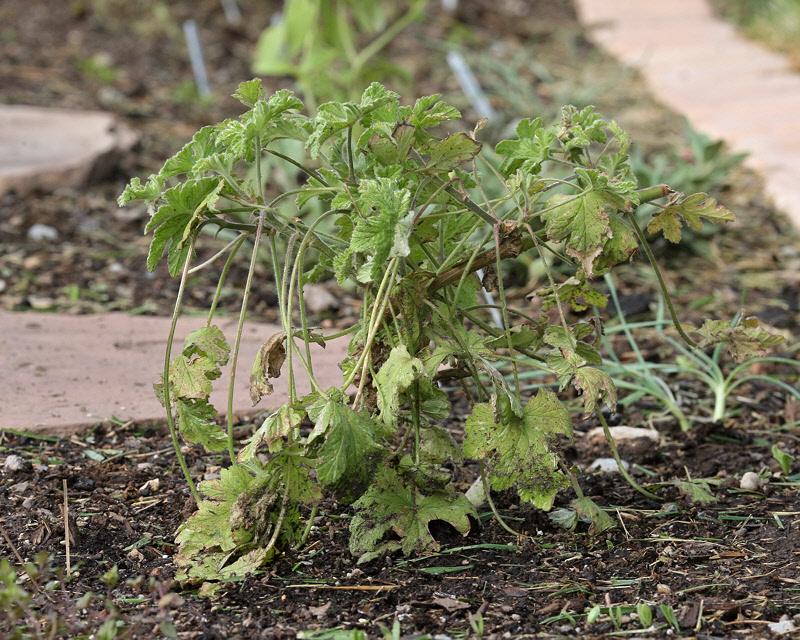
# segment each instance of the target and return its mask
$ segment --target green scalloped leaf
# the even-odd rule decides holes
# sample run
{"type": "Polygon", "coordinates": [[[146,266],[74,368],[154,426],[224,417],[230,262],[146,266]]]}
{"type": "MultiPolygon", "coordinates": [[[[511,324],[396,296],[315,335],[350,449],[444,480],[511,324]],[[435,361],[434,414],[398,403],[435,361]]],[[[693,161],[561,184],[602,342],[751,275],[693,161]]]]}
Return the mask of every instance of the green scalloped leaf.
{"type": "Polygon", "coordinates": [[[570,485],[569,481],[559,469],[559,458],[557,440],[559,434],[572,438],[572,428],[568,411],[551,390],[541,388],[536,396],[530,399],[524,409],[522,419],[497,423],[495,410],[487,403],[476,404],[466,421],[463,448],[465,456],[475,458],[488,458],[490,462],[489,483],[496,490],[508,489],[515,484],[520,497],[544,510],[550,510],[557,491],[570,485]]]}
{"type": "Polygon", "coordinates": [[[482,144],[463,132],[460,132],[449,136],[440,141],[432,148],[427,164],[420,171],[424,173],[434,174],[439,173],[448,173],[464,162],[473,159],[482,148],[482,144]]]}
{"type": "Polygon", "coordinates": [[[380,429],[373,420],[358,413],[346,405],[348,398],[338,390],[333,390],[330,396],[322,396],[308,410],[310,419],[316,424],[308,438],[309,444],[319,437],[324,437],[324,441],[318,453],[319,461],[316,467],[320,484],[334,486],[341,478],[359,476],[364,472],[363,465],[369,459],[377,460],[376,453],[383,450],[378,434],[380,429]]]}
{"type": "Polygon", "coordinates": [[[148,254],[147,263],[148,270],[153,271],[166,250],[168,254],[169,273],[174,277],[180,273],[189,250],[189,244],[187,240],[207,212],[212,211],[215,204],[225,183],[223,178],[204,178],[189,180],[163,192],[166,203],[161,206],[146,225],[145,233],[155,229],[148,254]]]}
{"type": "Polygon", "coordinates": [[[716,200],[703,193],[695,193],[678,202],[672,203],[654,215],[647,228],[649,232],[654,234],[662,230],[665,238],[671,242],[676,243],[681,240],[681,232],[682,220],[695,230],[701,230],[703,225],[702,218],[714,223],[735,221],[734,215],[726,208],[717,204],[716,200]]]}
{"type": "Polygon", "coordinates": [[[463,494],[445,491],[422,492],[417,488],[406,484],[398,473],[389,467],[383,467],[379,471],[375,482],[353,506],[358,510],[351,523],[350,552],[359,558],[359,564],[375,558],[387,552],[400,549],[406,555],[416,552],[421,553],[439,551],[440,546],[429,530],[430,523],[437,519],[450,524],[465,537],[471,529],[470,516],[476,519],[476,511],[463,494]],[[385,540],[384,536],[391,531],[400,540],[385,540]]]}

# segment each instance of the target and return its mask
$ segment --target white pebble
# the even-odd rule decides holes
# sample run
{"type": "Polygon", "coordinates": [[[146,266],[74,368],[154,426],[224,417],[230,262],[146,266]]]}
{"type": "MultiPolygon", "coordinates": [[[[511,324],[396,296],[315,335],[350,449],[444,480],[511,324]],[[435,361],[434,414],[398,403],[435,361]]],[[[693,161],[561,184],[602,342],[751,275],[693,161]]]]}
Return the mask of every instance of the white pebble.
{"type": "Polygon", "coordinates": [[[740,489],[747,491],[756,491],[761,490],[762,482],[759,476],[754,472],[750,471],[745,473],[740,480],[740,489]]]}
{"type": "MultiPolygon", "coordinates": [[[[592,462],[588,469],[590,471],[595,471],[607,473],[618,472],[619,468],[616,461],[612,458],[598,458],[592,462]]],[[[630,463],[622,459],[622,465],[625,470],[628,471],[630,467],[630,463]]]]}
{"type": "Polygon", "coordinates": [[[16,472],[22,470],[25,466],[25,460],[19,455],[12,454],[7,456],[4,465],[4,469],[9,472],[16,472]]]}
{"type": "Polygon", "coordinates": [[[57,229],[51,226],[37,223],[28,228],[27,235],[28,239],[35,242],[44,240],[47,241],[55,241],[58,239],[59,233],[57,229]]]}

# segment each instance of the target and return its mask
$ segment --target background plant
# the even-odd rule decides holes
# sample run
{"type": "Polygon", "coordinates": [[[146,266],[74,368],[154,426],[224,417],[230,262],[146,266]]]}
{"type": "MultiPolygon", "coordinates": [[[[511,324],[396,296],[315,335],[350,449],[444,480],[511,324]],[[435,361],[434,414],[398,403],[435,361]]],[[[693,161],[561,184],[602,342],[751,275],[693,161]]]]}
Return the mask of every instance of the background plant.
{"type": "Polygon", "coordinates": [[[361,89],[375,79],[385,81],[391,77],[407,77],[402,67],[379,55],[387,45],[409,25],[421,19],[428,0],[412,0],[400,3],[388,3],[381,0],[285,0],[282,15],[261,34],[254,56],[253,69],[256,74],[294,77],[308,107],[313,111],[318,103],[334,100],[357,99],[361,89]]]}
{"type": "MultiPolygon", "coordinates": [[[[705,324],[705,330],[717,334],[718,342],[706,350],[690,346],[664,332],[671,323],[664,316],[664,304],[659,302],[655,320],[630,324],[624,316],[612,278],[608,273],[605,277],[617,314],[615,323],[607,325],[603,340],[609,359],[602,367],[613,377],[615,386],[633,391],[622,402],[628,406],[646,395],[655,398],[677,419],[682,431],[690,430],[692,418],[684,411],[683,404],[675,395],[669,382],[671,378],[692,378],[705,385],[713,400],[710,417],[713,422],[722,421],[728,414],[730,401],[735,390],[748,382],[759,381],[774,385],[800,400],[800,390],[776,376],[754,372],[759,364],[770,363],[795,368],[800,367],[800,362],[788,358],[761,355],[763,347],[778,344],[784,340],[777,336],[768,337],[754,318],[743,318],[741,312],[730,322],[712,321],[705,324]],[[636,329],[654,329],[659,340],[670,346],[675,356],[672,362],[654,362],[646,360],[634,335],[636,329]],[[621,362],[607,337],[622,331],[636,362],[621,362]],[[738,346],[729,351],[737,364],[727,368],[722,360],[725,343],[730,340],[722,335],[731,336],[738,346]]],[[[702,335],[697,342],[709,344],[702,335]]],[[[693,334],[694,328],[687,325],[686,329],[693,334]]]]}
{"type": "MultiPolygon", "coordinates": [[[[569,411],[553,391],[543,388],[530,395],[518,377],[523,368],[543,370],[580,394],[586,419],[603,403],[615,409],[617,392],[592,342],[599,330],[598,322],[568,322],[562,303],[584,310],[607,300],[590,282],[642,248],[661,277],[634,213],[639,204],[669,198],[648,227],[677,241],[683,225],[732,219],[729,213],[703,194],[685,197],[663,184],[639,188],[628,164],[629,136],[614,123],[603,120],[592,108],[565,107],[556,123],[546,126],[540,118],[520,121],[514,138],[495,147],[503,159],[496,172],[507,188],[504,195],[487,200],[481,188],[479,131],[448,133],[460,114],[434,94],[401,106],[398,95],[373,82],[357,101],[324,103],[312,119],[301,114],[302,102],[285,90],[267,98],[258,80],[243,83],[235,95],[249,109],[240,118],[204,128],[144,184],[135,178],[120,198],[120,204],[143,198],[153,211],[146,231],[154,233],[147,264],[152,270],[165,254],[170,273],[181,281],[158,397],[165,405],[177,456],[200,508],[177,532],[179,579],[219,579],[251,572],[273,557],[280,545],[303,542],[324,489],[354,507],[349,550],[363,562],[396,550],[408,554],[439,549],[428,525],[439,519],[466,536],[477,516],[472,504],[455,488],[449,466],[469,457],[479,459],[485,484],[495,490],[514,488],[522,500],[549,511],[559,490],[572,487],[577,495],[571,510],[600,532],[613,521],[585,495],[559,454],[559,441],[572,435],[569,411]],[[208,394],[229,359],[233,379],[258,249],[269,246],[283,329],[266,340],[250,374],[253,403],[272,392],[271,380],[285,372],[290,399],[270,415],[237,452],[230,397],[227,430],[220,428],[208,394]],[[224,261],[218,292],[233,258],[246,245],[251,257],[237,332],[231,344],[214,324],[215,301],[204,326],[188,335],[179,354],[172,358],[172,341],[189,274],[214,262],[194,265],[194,240],[206,227],[238,233],[215,257],[224,261]],[[359,288],[362,314],[349,330],[350,344],[340,386],[324,390],[315,379],[311,345],[333,339],[309,323],[302,288],[327,272],[359,288]],[[572,275],[559,281],[548,267],[549,286],[536,291],[545,305],[561,312],[553,324],[507,305],[501,278],[502,262],[526,252],[541,257],[548,251],[572,267],[572,275]],[[195,488],[180,451],[179,437],[213,451],[227,451],[232,465],[195,488]],[[267,198],[263,157],[272,154],[302,170],[308,177],[302,188],[267,198]],[[458,383],[471,406],[461,446],[441,424],[451,414],[451,399],[437,384],[448,379],[458,383]],[[482,287],[496,289],[503,327],[489,323],[476,295],[482,287]],[[274,152],[271,145],[282,138],[301,141],[308,154],[304,163],[274,152]],[[313,199],[323,213],[305,222],[296,214],[313,199]],[[298,370],[310,379],[312,393],[299,396],[295,383],[298,370]],[[547,165],[572,168],[568,177],[548,177],[544,170],[547,165]],[[301,524],[301,508],[313,510],[306,526],[301,524]],[[322,221],[333,220],[335,232],[322,231],[322,221]]],[[[740,347],[741,334],[723,332],[730,348],[740,347]]],[[[746,339],[768,340],[753,326],[746,339]]],[[[709,341],[723,339],[706,328],[709,341]]]]}

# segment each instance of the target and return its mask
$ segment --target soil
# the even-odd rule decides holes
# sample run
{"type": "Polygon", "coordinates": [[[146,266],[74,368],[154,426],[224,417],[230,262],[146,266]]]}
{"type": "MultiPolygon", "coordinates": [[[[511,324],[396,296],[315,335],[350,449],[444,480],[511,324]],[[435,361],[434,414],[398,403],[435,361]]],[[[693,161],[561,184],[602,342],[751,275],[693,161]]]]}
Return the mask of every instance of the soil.
{"type": "MultiPolygon", "coordinates": [[[[443,526],[436,532],[443,552],[424,557],[392,556],[357,567],[348,550],[348,508],[326,500],[303,549],[291,549],[255,576],[222,586],[211,598],[173,582],[174,533],[192,506],[166,428],[104,423],[80,440],[37,439],[5,430],[0,445],[7,462],[0,483],[4,558],[31,561],[42,551],[52,554],[54,567],[65,567],[65,518],[72,532],[70,580],[34,599],[39,620],[60,611],[63,630],[40,637],[84,637],[109,617],[102,598],[76,607],[74,599],[90,590],[111,597],[125,638],[281,638],[316,629],[362,629],[372,638],[398,620],[404,636],[429,633],[461,638],[481,624],[487,637],[606,637],[620,629],[644,637],[756,638],[772,636],[771,622],[800,625],[800,475],[784,474],[771,452],[774,444],[796,458],[800,455],[800,407],[764,381],[738,387],[725,421],[710,422],[708,390],[686,379],[668,380],[695,422],[686,434],[644,400],[620,411],[615,421],[636,427],[655,423],[663,438],[658,446],[621,447],[637,481],[650,486],[679,479],[709,479],[715,502],[697,502],[671,485],[656,490],[662,502],[643,498],[617,473],[584,473],[580,479],[584,491],[614,516],[619,526],[599,535],[560,529],[543,513],[502,492],[493,498],[518,536],[510,535],[488,515],[465,539],[443,526]],[[654,628],[644,631],[632,605],[651,604],[654,628]],[[766,480],[760,488],[741,490],[739,479],[750,470],[766,480]],[[100,578],[115,564],[121,580],[111,589],[100,578]],[[679,629],[673,630],[659,605],[671,606],[679,629]],[[612,619],[605,607],[622,606],[623,619],[612,619]],[[595,604],[605,608],[593,623],[586,618],[595,604]],[[63,515],[65,484],[69,517],[63,515]]],[[[146,273],[145,210],[119,210],[114,202],[130,177],[154,171],[201,126],[239,113],[232,98],[203,102],[192,96],[180,22],[194,17],[200,28],[216,96],[228,95],[251,74],[248,67],[255,41],[268,20],[270,3],[242,0],[243,24],[227,25],[217,0],[129,3],[107,0],[73,2],[5,0],[0,7],[4,53],[0,66],[4,102],[111,109],[141,134],[141,143],[103,183],[21,198],[9,193],[0,200],[0,275],[3,308],[22,311],[171,313],[177,286],[163,270],[146,273]],[[60,233],[57,242],[30,242],[26,230],[35,223],[52,225],[60,233]]],[[[389,53],[409,69],[411,90],[419,94],[439,92],[475,119],[444,64],[443,37],[459,38],[502,120],[512,122],[522,107],[553,117],[562,103],[594,103],[629,129],[647,156],[670,149],[689,154],[680,118],[653,101],[637,76],[615,65],[586,42],[569,1],[470,0],[449,17],[433,2],[430,19],[402,34],[389,53]]],[[[737,214],[737,221],[712,235],[692,237],[688,250],[657,246],[682,318],[732,317],[746,291],[746,308],[788,339],[780,354],[796,360],[800,254],[800,240],[785,220],[763,200],[757,176],[737,168],[716,189],[715,195],[737,214]]],[[[655,298],[657,285],[641,261],[623,269],[617,284],[629,319],[642,317],[655,298]]],[[[575,418],[576,441],[566,449],[567,460],[583,469],[608,449],[585,434],[598,423],[575,418]]],[[[187,447],[187,457],[195,477],[215,477],[225,460],[187,447]]],[[[274,294],[262,288],[251,305],[253,318],[275,321],[274,294]]],[[[202,307],[213,295],[213,278],[192,283],[192,304],[202,307]]],[[[536,283],[507,276],[520,305],[536,283]]],[[[649,338],[641,344],[648,358],[667,357],[663,344],[649,338]]],[[[766,364],[753,372],[782,374],[796,384],[796,371],[766,364]]],[[[456,477],[465,489],[476,475],[473,464],[456,477]]],[[[228,278],[233,289],[247,270],[239,264],[228,278]]],[[[234,295],[223,300],[222,309],[236,310],[234,295]]],[[[274,89],[289,85],[289,79],[268,79],[274,89]]],[[[573,496],[564,491],[556,506],[566,506],[573,496]]],[[[253,424],[242,424],[237,436],[247,437],[253,424]]],[[[448,427],[458,437],[461,423],[455,418],[448,427]]],[[[211,240],[199,250],[213,253],[211,240]]]]}

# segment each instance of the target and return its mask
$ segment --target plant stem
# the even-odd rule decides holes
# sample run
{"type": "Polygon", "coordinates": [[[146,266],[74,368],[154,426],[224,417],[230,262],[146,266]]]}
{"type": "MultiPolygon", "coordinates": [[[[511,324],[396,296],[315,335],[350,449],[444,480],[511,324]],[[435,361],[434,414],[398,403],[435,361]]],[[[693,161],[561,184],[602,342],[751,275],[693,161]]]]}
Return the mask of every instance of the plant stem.
{"type": "Polygon", "coordinates": [[[219,278],[218,282],[206,322],[206,326],[210,326],[212,320],[221,295],[222,289],[229,269],[235,256],[248,235],[243,234],[235,241],[236,243],[228,257],[219,278]]]}
{"type": "Polygon", "coordinates": [[[196,239],[196,235],[192,235],[187,255],[183,267],[169,334],[167,342],[162,380],[164,388],[164,402],[167,415],[167,421],[172,441],[178,461],[191,492],[199,507],[202,500],[192,478],[185,460],[182,454],[172,411],[170,370],[171,352],[185,289],[189,268],[196,239]]]}
{"type": "Polygon", "coordinates": [[[357,373],[361,370],[361,383],[352,407],[356,407],[365,383],[366,373],[371,347],[387,305],[389,297],[386,290],[395,277],[398,266],[398,258],[392,258],[389,267],[384,275],[375,298],[373,312],[370,318],[368,334],[363,346],[363,352],[358,362],[349,376],[344,382],[342,389],[346,389],[353,381],[357,373]]]}
{"type": "Polygon", "coordinates": [[[655,500],[660,501],[659,497],[643,488],[632,478],[625,468],[620,457],[615,443],[612,437],[607,423],[599,407],[596,407],[596,414],[603,428],[604,433],[612,453],[612,455],[618,466],[620,472],[632,488],[646,497],[655,500]]]}
{"type": "Polygon", "coordinates": [[[405,14],[399,18],[384,31],[365,47],[361,50],[351,62],[351,67],[355,77],[360,77],[362,68],[370,58],[376,55],[384,48],[400,33],[417,19],[417,16],[421,11],[425,4],[426,0],[414,0],[413,4],[405,14]]]}
{"type": "Polygon", "coordinates": [[[521,534],[517,532],[507,524],[499,513],[490,495],[490,488],[485,470],[484,460],[482,458],[479,462],[480,468],[480,472],[484,488],[486,498],[492,512],[496,520],[503,528],[514,536],[521,537],[521,534]]]}
{"type": "MultiPolygon", "coordinates": [[[[232,247],[238,243],[238,247],[233,251],[233,255],[241,244],[243,240],[249,234],[245,233],[241,233],[239,236],[230,242],[222,249],[213,256],[204,262],[190,269],[188,273],[192,274],[204,268],[214,262],[218,258],[225,253],[232,247]]],[[[230,263],[226,263],[226,267],[230,263]]]]}
{"type": "Polygon", "coordinates": [[[304,546],[309,535],[315,518],[318,511],[318,506],[314,506],[311,513],[306,527],[305,528],[300,540],[297,545],[298,550],[304,546]]]}
{"type": "Polygon", "coordinates": [[[258,220],[248,274],[243,292],[242,301],[231,358],[228,395],[227,402],[227,429],[228,451],[232,463],[236,462],[236,456],[233,441],[233,404],[238,357],[246,311],[252,284],[252,280],[257,256],[257,252],[263,228],[265,210],[263,210],[258,220]]]}
{"type": "Polygon", "coordinates": [[[689,345],[693,347],[697,346],[695,342],[687,335],[681,326],[659,267],[651,250],[648,242],[636,220],[634,214],[627,216],[633,227],[655,273],[669,310],[672,321],[674,326],[683,340],[689,345]]]}

